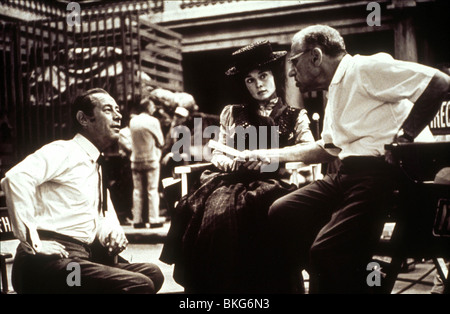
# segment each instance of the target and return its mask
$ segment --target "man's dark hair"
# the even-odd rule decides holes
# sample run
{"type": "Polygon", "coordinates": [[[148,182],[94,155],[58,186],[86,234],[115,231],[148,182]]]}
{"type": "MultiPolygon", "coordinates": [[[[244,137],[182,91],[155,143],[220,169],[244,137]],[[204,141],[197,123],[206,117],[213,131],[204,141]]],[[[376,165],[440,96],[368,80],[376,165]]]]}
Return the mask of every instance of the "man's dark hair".
{"type": "Polygon", "coordinates": [[[77,96],[74,101],[72,107],[72,112],[73,126],[75,131],[79,131],[81,127],[78,121],[76,116],[78,111],[82,111],[88,116],[93,116],[93,110],[95,106],[92,96],[93,94],[102,93],[109,95],[108,92],[101,88],[93,88],[77,96]]]}

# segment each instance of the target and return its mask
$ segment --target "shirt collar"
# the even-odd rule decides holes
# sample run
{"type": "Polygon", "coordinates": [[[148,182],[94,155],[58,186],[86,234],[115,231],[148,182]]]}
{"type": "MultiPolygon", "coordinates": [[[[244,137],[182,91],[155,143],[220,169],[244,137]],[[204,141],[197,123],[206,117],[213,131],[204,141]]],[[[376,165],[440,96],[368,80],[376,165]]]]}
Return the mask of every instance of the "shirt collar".
{"type": "Polygon", "coordinates": [[[349,67],[353,59],[353,58],[350,54],[346,54],[342,59],[339,64],[334,75],[330,84],[330,85],[337,84],[341,81],[346,72],[346,71],[349,67]]]}
{"type": "Polygon", "coordinates": [[[74,137],[73,139],[88,155],[92,160],[92,161],[96,162],[100,156],[100,152],[95,145],[91,142],[84,136],[79,133],[77,133],[74,137]]]}

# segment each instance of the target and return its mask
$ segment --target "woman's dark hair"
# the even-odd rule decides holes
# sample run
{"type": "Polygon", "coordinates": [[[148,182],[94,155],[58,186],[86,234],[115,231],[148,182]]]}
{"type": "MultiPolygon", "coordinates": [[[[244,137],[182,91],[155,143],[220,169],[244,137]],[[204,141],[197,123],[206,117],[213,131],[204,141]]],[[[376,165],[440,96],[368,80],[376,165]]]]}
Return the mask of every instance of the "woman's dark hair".
{"type": "Polygon", "coordinates": [[[93,110],[95,106],[92,96],[93,94],[102,93],[109,95],[108,92],[101,88],[93,88],[77,96],[74,101],[72,107],[72,113],[73,127],[75,131],[78,131],[82,128],[78,121],[76,116],[77,116],[78,111],[82,111],[88,116],[93,116],[93,110]]]}

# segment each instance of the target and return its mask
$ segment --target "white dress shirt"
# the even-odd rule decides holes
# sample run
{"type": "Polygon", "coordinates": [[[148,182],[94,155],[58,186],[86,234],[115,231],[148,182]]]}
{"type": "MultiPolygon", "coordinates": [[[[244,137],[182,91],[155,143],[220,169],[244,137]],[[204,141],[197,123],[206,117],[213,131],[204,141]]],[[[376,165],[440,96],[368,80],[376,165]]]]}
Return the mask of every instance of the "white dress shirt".
{"type": "Polygon", "coordinates": [[[15,236],[21,241],[24,248],[27,252],[32,254],[40,250],[41,244],[37,230],[48,230],[69,236],[84,243],[91,244],[97,235],[103,245],[107,236],[113,229],[123,231],[118,220],[108,193],[107,197],[108,205],[108,210],[105,215],[99,213],[99,168],[96,162],[100,154],[99,150],[88,140],[78,133],[73,139],[55,141],[46,145],[27,157],[6,173],[5,178],[0,182],[6,195],[8,211],[11,219],[15,236]]]}
{"type": "Polygon", "coordinates": [[[394,137],[407,117],[414,103],[424,91],[437,70],[426,66],[415,63],[395,60],[389,55],[385,53],[380,53],[371,56],[347,55],[342,59],[334,75],[328,91],[328,101],[325,109],[324,122],[321,144],[333,144],[340,149],[338,154],[341,159],[350,156],[384,156],[384,145],[391,143],[394,137]]]}

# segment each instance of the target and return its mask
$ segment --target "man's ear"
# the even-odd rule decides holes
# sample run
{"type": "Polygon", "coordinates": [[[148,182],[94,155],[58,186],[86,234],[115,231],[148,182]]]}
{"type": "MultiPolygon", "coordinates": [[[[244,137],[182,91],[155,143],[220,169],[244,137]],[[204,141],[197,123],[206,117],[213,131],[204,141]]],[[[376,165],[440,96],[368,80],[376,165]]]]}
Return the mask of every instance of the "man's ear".
{"type": "Polygon", "coordinates": [[[323,53],[321,49],[316,47],[316,48],[313,49],[311,53],[312,53],[312,61],[313,65],[317,67],[321,65],[323,60],[323,53]]]}
{"type": "Polygon", "coordinates": [[[80,125],[84,128],[86,128],[89,120],[88,116],[83,112],[84,111],[79,110],[76,115],[76,118],[80,125]]]}

